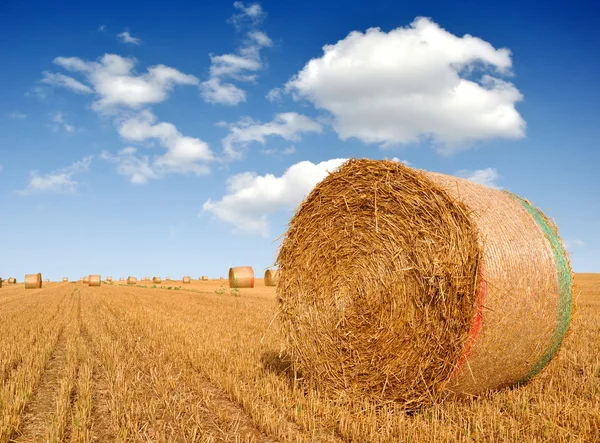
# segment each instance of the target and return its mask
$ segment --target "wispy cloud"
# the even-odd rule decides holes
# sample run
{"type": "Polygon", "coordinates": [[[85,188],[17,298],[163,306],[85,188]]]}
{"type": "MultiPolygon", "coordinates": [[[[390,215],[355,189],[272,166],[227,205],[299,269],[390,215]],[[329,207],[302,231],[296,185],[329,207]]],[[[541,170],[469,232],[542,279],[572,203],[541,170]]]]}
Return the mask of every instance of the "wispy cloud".
{"type": "Polygon", "coordinates": [[[52,126],[54,130],[58,130],[60,128],[64,129],[65,131],[69,133],[73,133],[75,131],[75,127],[72,125],[66,122],[63,114],[59,111],[52,114],[51,115],[52,122],[54,123],[52,126]]]}
{"type": "Polygon", "coordinates": [[[322,126],[308,117],[292,112],[284,113],[276,114],[274,120],[267,123],[261,124],[248,117],[242,118],[236,123],[229,125],[230,132],[222,141],[224,151],[226,156],[231,159],[239,159],[243,157],[242,151],[249,143],[254,142],[265,143],[266,137],[277,135],[289,141],[300,141],[302,133],[307,133],[311,132],[322,133],[322,126]]]}
{"type": "Polygon", "coordinates": [[[23,119],[27,118],[27,115],[23,113],[13,112],[10,115],[9,113],[9,117],[13,119],[23,119]]]}
{"type": "Polygon", "coordinates": [[[135,45],[139,45],[141,44],[141,40],[142,39],[131,36],[131,34],[127,31],[125,31],[117,35],[117,37],[121,42],[135,45]]]}
{"type": "MultiPolygon", "coordinates": [[[[254,82],[257,77],[257,73],[263,65],[260,55],[261,48],[272,46],[272,41],[264,32],[257,29],[253,29],[246,34],[245,41],[235,54],[211,55],[210,78],[201,84],[201,95],[207,103],[215,103],[234,106],[246,100],[246,92],[242,89],[227,81],[229,79],[244,82],[254,82]]],[[[265,14],[258,3],[246,6],[241,2],[235,2],[233,6],[242,11],[241,13],[233,16],[229,21],[235,25],[238,30],[243,24],[248,22],[253,26],[259,25],[265,14]]]]}
{"type": "Polygon", "coordinates": [[[40,174],[36,171],[31,171],[29,183],[25,189],[16,192],[21,195],[28,195],[48,192],[52,193],[67,194],[71,194],[75,192],[79,183],[72,178],[72,176],[88,170],[92,160],[92,156],[87,156],[63,169],[46,174],[40,174]]]}
{"type": "Polygon", "coordinates": [[[492,167],[478,170],[463,170],[457,171],[455,175],[457,176],[471,181],[491,188],[500,190],[502,187],[496,183],[501,177],[498,173],[496,169],[492,167]]]}
{"type": "Polygon", "coordinates": [[[571,250],[578,248],[581,248],[585,246],[585,242],[579,239],[571,239],[567,240],[563,240],[563,244],[566,249],[571,250]]]}
{"type": "Polygon", "coordinates": [[[106,29],[106,25],[100,25],[98,29],[100,31],[105,31],[106,29]]]}

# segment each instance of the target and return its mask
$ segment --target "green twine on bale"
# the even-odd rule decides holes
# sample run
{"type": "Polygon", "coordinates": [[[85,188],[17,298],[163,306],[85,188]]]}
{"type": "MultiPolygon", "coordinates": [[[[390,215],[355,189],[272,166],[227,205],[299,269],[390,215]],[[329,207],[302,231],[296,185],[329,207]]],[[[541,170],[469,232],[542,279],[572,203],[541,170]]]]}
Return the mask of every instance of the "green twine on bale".
{"type": "Polygon", "coordinates": [[[522,205],[530,214],[534,219],[544,234],[551,248],[557,270],[557,274],[559,286],[559,306],[557,324],[551,340],[542,357],[533,366],[529,371],[517,384],[523,384],[540,372],[549,362],[558,350],[567,332],[572,313],[572,289],[571,274],[566,256],[556,232],[550,225],[545,217],[527,201],[514,194],[507,192],[510,196],[522,205]]]}

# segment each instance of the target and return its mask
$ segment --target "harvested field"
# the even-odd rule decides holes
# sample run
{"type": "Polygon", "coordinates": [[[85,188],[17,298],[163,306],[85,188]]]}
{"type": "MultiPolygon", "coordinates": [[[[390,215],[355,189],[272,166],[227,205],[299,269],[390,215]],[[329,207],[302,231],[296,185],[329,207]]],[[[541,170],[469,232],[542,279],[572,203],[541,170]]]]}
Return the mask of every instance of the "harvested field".
{"type": "Polygon", "coordinates": [[[577,308],[570,334],[551,363],[525,386],[475,398],[428,406],[407,416],[392,404],[376,410],[366,401],[358,403],[333,403],[312,390],[289,367],[289,358],[278,355],[283,339],[273,320],[277,307],[274,287],[265,287],[263,279],[256,279],[254,288],[229,289],[227,280],[194,281],[184,286],[181,280],[155,286],[151,283],[132,286],[116,282],[93,288],[81,283],[51,282],[34,291],[25,290],[23,283],[2,287],[0,295],[0,441],[78,441],[319,442],[452,442],[456,441],[507,442],[551,441],[600,442],[600,283],[600,274],[576,274],[577,308]]]}

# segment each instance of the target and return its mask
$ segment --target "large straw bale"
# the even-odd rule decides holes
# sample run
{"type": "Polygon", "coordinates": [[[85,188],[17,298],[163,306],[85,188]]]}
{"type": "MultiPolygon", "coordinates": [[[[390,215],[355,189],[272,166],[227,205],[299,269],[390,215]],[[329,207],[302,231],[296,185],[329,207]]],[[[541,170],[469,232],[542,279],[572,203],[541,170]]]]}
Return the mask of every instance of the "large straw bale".
{"type": "Polygon", "coordinates": [[[127,279],[127,284],[128,284],[132,285],[137,283],[137,278],[135,277],[129,276],[127,279]]]}
{"type": "Polygon", "coordinates": [[[283,240],[277,259],[280,279],[277,288],[281,323],[295,367],[310,385],[335,398],[369,398],[379,401],[397,401],[410,409],[448,397],[470,396],[525,382],[538,373],[556,353],[566,333],[572,313],[571,268],[555,227],[542,213],[521,197],[453,177],[411,169],[398,162],[351,159],[317,185],[296,211],[283,240]]]}
{"type": "Polygon", "coordinates": [[[89,286],[91,286],[96,287],[101,286],[101,275],[89,275],[88,281],[89,286]]]}
{"type": "Polygon", "coordinates": [[[184,276],[182,282],[182,283],[186,284],[190,284],[191,282],[191,277],[189,276],[184,276]]]}
{"type": "Polygon", "coordinates": [[[254,288],[254,272],[252,266],[242,266],[240,267],[233,267],[229,269],[229,288],[254,288]]]}
{"type": "Polygon", "coordinates": [[[11,277],[8,279],[8,283],[11,284],[16,284],[16,279],[17,278],[11,277]]]}
{"type": "Polygon", "coordinates": [[[162,283],[162,281],[160,277],[155,276],[155,277],[152,278],[152,282],[156,284],[158,284],[162,283]]]}
{"type": "Polygon", "coordinates": [[[42,286],[42,277],[41,273],[36,273],[38,274],[29,274],[25,275],[25,289],[30,289],[41,288],[42,286]]]}
{"type": "Polygon", "coordinates": [[[276,286],[279,279],[279,275],[278,270],[270,270],[270,269],[265,272],[264,278],[264,282],[265,286],[276,286]]]}

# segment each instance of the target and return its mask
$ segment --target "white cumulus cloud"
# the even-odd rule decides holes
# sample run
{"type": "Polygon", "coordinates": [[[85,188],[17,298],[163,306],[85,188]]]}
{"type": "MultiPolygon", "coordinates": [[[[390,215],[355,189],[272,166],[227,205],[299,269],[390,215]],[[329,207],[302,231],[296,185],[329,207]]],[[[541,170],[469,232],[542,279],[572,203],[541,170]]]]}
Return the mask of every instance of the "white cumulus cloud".
{"type": "Polygon", "coordinates": [[[92,104],[92,108],[99,112],[106,113],[113,113],[122,108],[138,109],[146,105],[158,103],[165,101],[170,91],[177,85],[199,85],[199,80],[195,76],[186,74],[165,65],[158,65],[148,68],[147,73],[139,75],[133,71],[137,60],[113,54],[106,54],[97,61],[89,61],[74,57],[57,57],[53,62],[68,71],[82,75],[89,84],[85,84],[71,77],[61,74],[44,73],[44,78],[42,82],[58,86],[62,86],[79,93],[93,93],[97,98],[92,104]]]}
{"type": "Polygon", "coordinates": [[[334,159],[315,164],[307,160],[297,163],[288,168],[282,176],[278,177],[272,174],[260,176],[253,172],[246,172],[232,176],[227,181],[227,194],[217,201],[210,199],[203,204],[203,212],[210,213],[222,221],[234,226],[238,231],[253,233],[268,237],[269,233],[268,215],[284,209],[292,209],[299,205],[303,200],[318,183],[342,164],[347,159],[334,159]]]}
{"type": "Polygon", "coordinates": [[[205,163],[212,161],[214,157],[209,145],[198,138],[185,136],[178,131],[175,125],[165,122],[158,122],[156,117],[150,110],[144,110],[138,114],[117,122],[120,136],[126,141],[140,143],[155,140],[167,151],[162,154],[154,156],[151,160],[149,156],[137,155],[137,149],[133,147],[127,147],[115,155],[106,152],[102,153],[101,158],[116,164],[117,172],[129,178],[132,183],[142,184],[151,179],[160,178],[169,173],[204,175],[209,173],[210,169],[205,163]]]}
{"type": "Polygon", "coordinates": [[[92,160],[92,156],[87,156],[81,160],[73,163],[65,168],[46,174],[40,174],[36,171],[31,171],[29,183],[25,189],[16,192],[21,195],[28,195],[46,192],[61,193],[69,194],[75,192],[79,183],[73,179],[73,175],[84,172],[88,170],[92,160]]]}
{"type": "Polygon", "coordinates": [[[462,170],[458,171],[455,175],[468,180],[491,188],[500,190],[502,187],[496,183],[501,177],[495,168],[490,167],[485,169],[475,170],[462,170]]]}
{"type": "Polygon", "coordinates": [[[274,120],[270,122],[262,124],[247,117],[240,120],[236,123],[228,125],[230,132],[222,141],[224,151],[227,157],[234,159],[238,159],[242,157],[241,149],[246,147],[251,142],[265,143],[266,137],[276,135],[281,137],[289,141],[299,141],[302,133],[308,133],[313,132],[318,133],[322,133],[322,125],[303,115],[292,112],[276,114],[274,120]]]}
{"type": "Polygon", "coordinates": [[[323,46],[323,56],[311,60],[280,90],[275,88],[266,97],[275,101],[282,92],[291,94],[295,100],[305,99],[319,109],[328,111],[333,116],[333,127],[343,141],[353,136],[366,143],[379,143],[383,148],[432,139],[440,153],[449,153],[468,148],[472,143],[499,137],[518,139],[524,137],[526,124],[514,105],[522,99],[522,95],[514,85],[500,77],[511,75],[512,60],[509,49],[497,49],[484,40],[467,34],[461,37],[451,34],[429,19],[420,17],[414,20],[410,26],[395,29],[387,33],[377,28],[368,29],[365,33],[355,31],[336,43],[323,46]]]}

